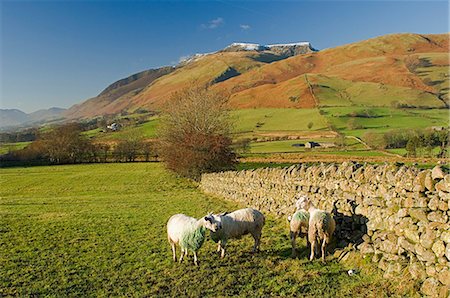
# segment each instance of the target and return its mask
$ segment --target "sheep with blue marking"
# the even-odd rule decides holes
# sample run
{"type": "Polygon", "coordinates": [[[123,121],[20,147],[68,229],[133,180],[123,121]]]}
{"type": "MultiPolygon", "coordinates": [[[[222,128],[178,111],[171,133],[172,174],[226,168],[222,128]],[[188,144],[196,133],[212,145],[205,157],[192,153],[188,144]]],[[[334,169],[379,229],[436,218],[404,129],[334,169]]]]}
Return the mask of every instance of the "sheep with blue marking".
{"type": "Polygon", "coordinates": [[[298,236],[302,237],[306,237],[307,240],[307,246],[309,246],[308,238],[305,236],[307,236],[309,224],[309,212],[305,210],[301,209],[298,209],[292,216],[288,216],[288,219],[290,227],[290,237],[292,248],[292,256],[295,256],[296,252],[296,239],[298,236]]]}
{"type": "Polygon", "coordinates": [[[221,224],[214,215],[210,214],[198,220],[192,217],[187,216],[183,214],[175,214],[167,221],[167,228],[168,240],[171,246],[173,254],[173,260],[176,261],[176,245],[179,245],[181,249],[181,253],[179,261],[182,262],[184,256],[187,256],[188,252],[189,251],[193,252],[194,258],[194,264],[198,266],[197,257],[197,252],[201,247],[205,239],[206,230],[210,230],[212,232],[218,232],[221,228],[221,224]]]}
{"type": "Polygon", "coordinates": [[[300,209],[308,210],[310,216],[309,217],[308,239],[311,246],[311,253],[310,258],[311,262],[314,259],[317,247],[317,245],[321,245],[322,261],[325,262],[326,247],[330,242],[333,234],[335,230],[336,225],[335,221],[330,213],[316,208],[308,197],[304,196],[300,196],[296,203],[297,208],[300,209]]]}
{"type": "Polygon", "coordinates": [[[221,229],[215,232],[211,230],[211,237],[218,245],[217,251],[221,253],[221,257],[224,258],[226,244],[229,239],[235,238],[239,238],[244,235],[251,234],[255,241],[252,252],[254,253],[259,250],[261,237],[262,233],[262,229],[265,223],[265,216],[259,211],[252,208],[245,208],[229,213],[224,213],[217,215],[221,224],[221,229]]]}

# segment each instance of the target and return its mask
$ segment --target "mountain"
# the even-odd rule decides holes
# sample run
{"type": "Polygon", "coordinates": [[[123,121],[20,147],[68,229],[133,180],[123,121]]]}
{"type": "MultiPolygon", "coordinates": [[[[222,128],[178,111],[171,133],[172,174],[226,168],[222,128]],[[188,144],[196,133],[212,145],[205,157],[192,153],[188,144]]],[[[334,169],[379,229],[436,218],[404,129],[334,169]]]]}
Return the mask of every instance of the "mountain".
{"type": "Polygon", "coordinates": [[[309,43],[299,43],[287,45],[258,46],[258,49],[245,50],[243,45],[250,45],[241,43],[241,47],[233,44],[217,52],[202,54],[196,54],[185,58],[175,67],[168,67],[145,71],[118,81],[112,84],[96,97],[90,99],[80,104],[71,107],[65,114],[68,118],[78,118],[117,113],[124,109],[135,110],[140,107],[148,109],[153,109],[157,107],[169,97],[172,92],[188,86],[194,82],[198,84],[219,83],[263,65],[272,63],[300,53],[307,53],[315,51],[309,43]],[[121,96],[110,96],[110,94],[117,95],[121,96]]]}
{"type": "Polygon", "coordinates": [[[117,113],[123,110],[133,111],[139,108],[158,110],[173,92],[193,84],[212,84],[212,88],[227,91],[231,96],[231,104],[235,109],[272,107],[279,108],[305,108],[327,106],[391,106],[441,108],[449,106],[448,92],[449,42],[449,34],[429,34],[425,35],[404,33],[387,35],[320,51],[315,50],[309,42],[266,45],[251,43],[234,43],[219,51],[205,54],[197,54],[186,58],[175,67],[163,68],[142,72],[112,84],[96,97],[70,108],[65,114],[70,118],[81,118],[110,113],[117,113]]]}
{"type": "Polygon", "coordinates": [[[11,127],[32,124],[54,120],[63,117],[62,113],[67,110],[65,109],[54,107],[48,109],[42,109],[32,113],[28,114],[20,110],[16,109],[0,109],[0,127],[4,128],[7,127],[11,127]]]}
{"type": "Polygon", "coordinates": [[[396,101],[400,104],[413,106],[436,107],[448,107],[448,80],[446,76],[448,70],[449,34],[430,35],[408,34],[394,34],[379,37],[360,42],[320,51],[316,53],[295,56],[263,67],[226,81],[219,87],[232,92],[232,104],[237,108],[268,107],[300,107],[366,105],[371,106],[389,106],[396,101]]]}
{"type": "Polygon", "coordinates": [[[13,126],[15,126],[24,123],[29,120],[28,119],[28,114],[20,110],[16,109],[0,109],[0,127],[13,126]]]}
{"type": "Polygon", "coordinates": [[[90,117],[100,115],[117,113],[128,107],[128,101],[157,79],[174,71],[175,67],[162,67],[162,68],[146,70],[117,81],[110,85],[97,96],[87,100],[80,104],[75,105],[69,108],[64,114],[67,118],[90,117]]]}

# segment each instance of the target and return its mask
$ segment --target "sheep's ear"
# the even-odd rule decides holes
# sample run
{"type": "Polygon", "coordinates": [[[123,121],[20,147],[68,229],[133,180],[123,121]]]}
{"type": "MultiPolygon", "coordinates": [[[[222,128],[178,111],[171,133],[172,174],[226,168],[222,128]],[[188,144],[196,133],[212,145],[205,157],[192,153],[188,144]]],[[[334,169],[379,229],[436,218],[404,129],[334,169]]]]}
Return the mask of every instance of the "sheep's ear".
{"type": "Polygon", "coordinates": [[[210,220],[209,216],[205,216],[204,219],[206,221],[207,221],[211,222],[211,218],[210,220]]]}
{"type": "Polygon", "coordinates": [[[223,212],[218,215],[223,216],[224,216],[230,213],[226,211],[227,212],[223,212]]]}

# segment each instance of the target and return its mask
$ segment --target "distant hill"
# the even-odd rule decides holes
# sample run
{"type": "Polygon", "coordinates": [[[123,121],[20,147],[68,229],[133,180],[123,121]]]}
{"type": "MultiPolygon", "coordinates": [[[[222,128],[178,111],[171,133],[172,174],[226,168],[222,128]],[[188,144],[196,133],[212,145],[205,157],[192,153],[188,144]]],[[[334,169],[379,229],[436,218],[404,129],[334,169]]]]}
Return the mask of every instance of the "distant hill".
{"type": "Polygon", "coordinates": [[[29,115],[22,111],[17,109],[0,109],[0,127],[11,126],[15,126],[24,123],[29,120],[29,115]]]}
{"type": "Polygon", "coordinates": [[[212,53],[194,55],[185,59],[176,67],[161,68],[140,73],[112,84],[96,97],[70,108],[65,114],[70,118],[92,117],[97,115],[118,113],[123,110],[133,111],[139,108],[158,110],[164,102],[170,98],[171,93],[193,84],[212,84],[217,90],[225,90],[231,94],[231,102],[234,109],[251,108],[296,108],[361,106],[445,108],[450,104],[448,96],[449,84],[448,76],[449,58],[449,34],[430,34],[426,35],[405,33],[387,35],[320,51],[315,50],[309,42],[286,44],[266,45],[243,43],[234,43],[222,50],[212,53]]]}
{"type": "Polygon", "coordinates": [[[19,126],[36,123],[48,121],[63,117],[62,114],[67,109],[53,107],[49,109],[42,109],[32,113],[28,114],[20,110],[16,109],[0,109],[0,128],[19,126]]]}

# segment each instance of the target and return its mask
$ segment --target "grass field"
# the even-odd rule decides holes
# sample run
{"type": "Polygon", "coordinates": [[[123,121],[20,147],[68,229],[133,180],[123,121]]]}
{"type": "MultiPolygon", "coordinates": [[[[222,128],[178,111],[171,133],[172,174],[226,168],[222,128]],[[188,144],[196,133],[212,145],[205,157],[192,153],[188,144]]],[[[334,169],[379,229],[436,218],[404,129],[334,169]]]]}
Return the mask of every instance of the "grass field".
{"type": "Polygon", "coordinates": [[[327,128],[327,123],[325,118],[319,114],[318,109],[265,109],[245,109],[232,111],[231,114],[232,118],[236,124],[235,131],[238,132],[242,132],[281,131],[307,131],[322,130],[327,128]],[[309,130],[308,125],[311,121],[313,125],[309,130]]]}
{"type": "Polygon", "coordinates": [[[19,150],[24,148],[30,144],[32,142],[19,142],[15,143],[0,143],[0,155],[5,154],[6,154],[9,152],[19,150]]]}
{"type": "Polygon", "coordinates": [[[135,126],[129,126],[114,132],[109,130],[105,133],[100,131],[103,129],[98,128],[84,132],[83,134],[91,138],[95,138],[96,140],[103,141],[115,141],[125,139],[131,136],[140,136],[145,139],[152,138],[156,138],[156,130],[158,123],[158,117],[150,117],[148,121],[142,124],[135,126]]]}
{"type": "Polygon", "coordinates": [[[290,246],[285,220],[268,215],[259,254],[251,255],[252,240],[247,237],[229,242],[227,258],[221,260],[215,252],[215,246],[209,239],[199,253],[200,267],[194,268],[191,257],[182,264],[173,264],[165,230],[165,222],[173,214],[182,212],[198,218],[210,211],[217,212],[242,207],[232,203],[204,195],[190,182],[167,173],[159,163],[127,163],[2,169],[0,212],[0,260],[2,271],[0,278],[0,296],[75,296],[79,297],[106,296],[233,296],[245,296],[369,297],[414,295],[414,284],[400,283],[401,277],[387,280],[370,264],[358,257],[351,257],[348,261],[340,263],[330,257],[325,266],[318,260],[311,263],[306,260],[306,249],[296,259],[290,258],[290,246]],[[347,269],[358,267],[362,272],[356,276],[348,276],[347,269]]]}
{"type": "Polygon", "coordinates": [[[325,112],[325,117],[340,131],[346,135],[361,137],[365,132],[370,131],[380,133],[395,129],[402,129],[425,128],[433,126],[441,126],[448,127],[449,113],[448,109],[431,109],[427,110],[413,109],[370,108],[346,107],[337,107],[335,108],[322,108],[325,112]],[[352,117],[347,114],[354,112],[362,111],[369,110],[377,117],[369,118],[352,117]],[[348,129],[348,123],[350,119],[355,119],[355,124],[361,127],[360,129],[348,129]]]}
{"type": "Polygon", "coordinates": [[[337,77],[330,77],[322,75],[310,75],[310,80],[315,86],[315,92],[321,106],[373,106],[379,106],[390,107],[394,101],[414,106],[433,107],[444,107],[444,103],[435,96],[429,93],[420,90],[402,87],[369,82],[358,82],[350,81],[337,77]]]}

